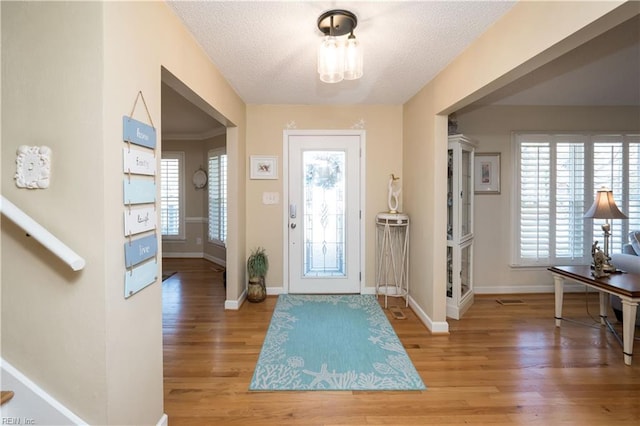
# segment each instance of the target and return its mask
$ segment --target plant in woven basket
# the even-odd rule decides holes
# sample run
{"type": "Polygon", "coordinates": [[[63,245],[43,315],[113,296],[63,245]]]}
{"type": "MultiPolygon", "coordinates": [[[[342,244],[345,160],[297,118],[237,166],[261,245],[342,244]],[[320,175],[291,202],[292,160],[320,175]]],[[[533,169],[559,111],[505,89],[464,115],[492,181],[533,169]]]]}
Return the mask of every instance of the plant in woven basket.
{"type": "Polygon", "coordinates": [[[266,297],[266,290],[265,277],[267,273],[269,265],[268,261],[268,257],[265,249],[261,247],[257,247],[251,251],[247,261],[248,285],[247,297],[250,302],[262,302],[266,297]]]}

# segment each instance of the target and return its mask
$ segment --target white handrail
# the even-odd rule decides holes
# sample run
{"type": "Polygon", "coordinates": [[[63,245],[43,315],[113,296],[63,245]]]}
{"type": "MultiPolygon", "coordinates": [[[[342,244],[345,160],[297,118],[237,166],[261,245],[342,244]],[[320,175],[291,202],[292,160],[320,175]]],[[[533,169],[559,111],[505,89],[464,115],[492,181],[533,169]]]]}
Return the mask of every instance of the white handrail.
{"type": "Polygon", "coordinates": [[[83,269],[85,265],[85,260],[63,243],[46,229],[3,196],[0,195],[0,212],[16,224],[71,267],[75,272],[83,269]]]}

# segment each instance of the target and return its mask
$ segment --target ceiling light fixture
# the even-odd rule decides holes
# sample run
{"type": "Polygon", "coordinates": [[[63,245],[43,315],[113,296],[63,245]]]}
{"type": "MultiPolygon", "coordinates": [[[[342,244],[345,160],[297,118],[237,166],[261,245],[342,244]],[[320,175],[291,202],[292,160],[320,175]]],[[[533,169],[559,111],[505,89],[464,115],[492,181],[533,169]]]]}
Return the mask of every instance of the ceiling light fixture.
{"type": "Polygon", "coordinates": [[[318,59],[317,70],[321,81],[328,83],[336,83],[344,80],[354,80],[363,76],[363,62],[362,47],[356,38],[353,32],[357,25],[357,17],[352,12],[335,8],[320,15],[317,22],[318,27],[324,36],[318,49],[318,59]],[[345,40],[341,37],[350,34],[345,40]]]}

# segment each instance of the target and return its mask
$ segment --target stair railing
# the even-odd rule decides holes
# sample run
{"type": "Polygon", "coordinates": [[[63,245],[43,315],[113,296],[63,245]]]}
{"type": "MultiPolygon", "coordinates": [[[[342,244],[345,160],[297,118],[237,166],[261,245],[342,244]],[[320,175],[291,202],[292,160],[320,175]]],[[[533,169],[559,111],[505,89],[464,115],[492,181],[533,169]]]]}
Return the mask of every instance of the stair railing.
{"type": "Polygon", "coordinates": [[[71,267],[75,272],[83,269],[86,261],[52,234],[45,228],[4,197],[0,195],[0,212],[9,219],[25,231],[29,235],[35,239],[45,247],[71,267]]]}

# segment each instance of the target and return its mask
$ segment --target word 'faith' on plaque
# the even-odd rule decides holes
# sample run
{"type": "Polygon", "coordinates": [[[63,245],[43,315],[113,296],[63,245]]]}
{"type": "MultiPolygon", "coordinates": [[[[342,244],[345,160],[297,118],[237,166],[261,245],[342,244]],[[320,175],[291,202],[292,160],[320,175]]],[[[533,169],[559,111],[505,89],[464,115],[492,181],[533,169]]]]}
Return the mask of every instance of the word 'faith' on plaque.
{"type": "Polygon", "coordinates": [[[123,172],[127,173],[143,175],[150,175],[152,176],[156,174],[156,159],[154,153],[135,149],[123,148],[123,172]]]}

